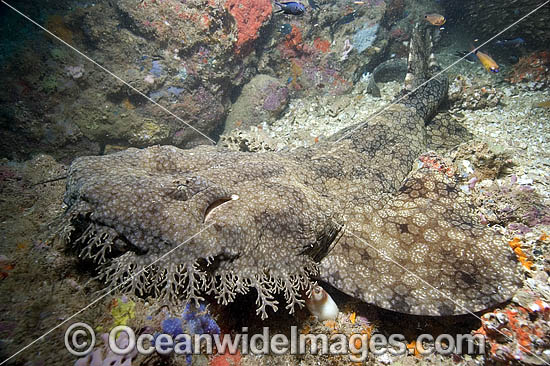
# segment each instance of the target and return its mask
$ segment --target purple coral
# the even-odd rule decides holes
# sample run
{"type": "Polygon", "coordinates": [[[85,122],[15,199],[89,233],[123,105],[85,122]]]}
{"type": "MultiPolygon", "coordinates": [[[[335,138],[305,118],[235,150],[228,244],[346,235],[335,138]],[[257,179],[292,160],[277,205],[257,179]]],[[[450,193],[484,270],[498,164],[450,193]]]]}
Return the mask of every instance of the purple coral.
{"type": "Polygon", "coordinates": [[[347,60],[349,54],[354,48],[354,46],[350,43],[349,39],[346,39],[344,43],[344,49],[341,55],[340,61],[344,61],[347,60]]]}
{"type": "Polygon", "coordinates": [[[162,75],[163,71],[162,65],[161,65],[160,61],[156,60],[154,61],[152,61],[152,67],[149,72],[154,76],[156,77],[160,77],[162,75]]]}
{"type": "Polygon", "coordinates": [[[198,311],[192,311],[189,305],[185,308],[182,318],[186,321],[190,329],[189,329],[192,334],[220,334],[220,328],[212,317],[208,312],[205,305],[201,304],[198,311]]]}
{"type": "Polygon", "coordinates": [[[184,334],[183,328],[182,319],[173,317],[170,317],[165,319],[162,323],[162,329],[163,333],[168,334],[169,334],[174,337],[180,334],[184,334]]]}
{"type": "MultiPolygon", "coordinates": [[[[200,304],[199,308],[195,310],[188,304],[182,314],[181,318],[175,317],[168,317],[162,321],[161,325],[163,334],[168,334],[174,338],[181,334],[197,335],[206,334],[220,334],[220,329],[216,322],[209,313],[204,304],[200,304]]],[[[192,355],[187,353],[186,358],[187,365],[192,363],[192,355]]],[[[158,333],[155,338],[159,335],[158,333]]]]}
{"type": "Polygon", "coordinates": [[[528,225],[532,227],[538,225],[550,225],[550,215],[547,207],[541,208],[536,206],[532,206],[523,217],[527,222],[528,225]]]}
{"type": "Polygon", "coordinates": [[[185,90],[184,88],[180,88],[172,86],[167,88],[167,92],[171,94],[176,97],[180,97],[178,96],[185,90]]]}
{"type": "Polygon", "coordinates": [[[288,95],[289,93],[288,88],[279,86],[275,83],[270,83],[264,90],[267,95],[264,100],[263,108],[268,111],[278,111],[283,109],[288,102],[288,95]]]}

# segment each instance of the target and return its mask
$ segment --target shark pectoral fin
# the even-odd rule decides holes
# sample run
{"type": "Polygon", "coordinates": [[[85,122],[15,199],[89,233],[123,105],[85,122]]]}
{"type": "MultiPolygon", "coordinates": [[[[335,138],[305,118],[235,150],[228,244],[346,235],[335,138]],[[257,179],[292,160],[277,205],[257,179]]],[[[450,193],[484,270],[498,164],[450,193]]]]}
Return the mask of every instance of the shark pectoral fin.
{"type": "Polygon", "coordinates": [[[439,172],[421,168],[408,179],[396,194],[381,210],[359,207],[350,216],[362,215],[363,221],[354,225],[350,224],[336,246],[321,263],[321,278],[342,291],[367,302],[393,311],[421,315],[451,315],[479,311],[510,299],[520,285],[515,256],[503,239],[494,231],[479,224],[465,195],[457,190],[453,180],[439,172]]]}

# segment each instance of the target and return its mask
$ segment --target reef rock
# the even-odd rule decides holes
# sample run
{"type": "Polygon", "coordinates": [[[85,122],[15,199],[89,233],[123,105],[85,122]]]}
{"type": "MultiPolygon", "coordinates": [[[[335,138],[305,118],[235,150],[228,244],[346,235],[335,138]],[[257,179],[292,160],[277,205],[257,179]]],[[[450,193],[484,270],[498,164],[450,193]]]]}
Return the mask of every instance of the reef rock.
{"type": "Polygon", "coordinates": [[[454,108],[473,110],[488,108],[497,106],[500,102],[505,93],[495,88],[489,86],[481,85],[475,81],[458,75],[449,88],[449,101],[454,108]]]}
{"type": "Polygon", "coordinates": [[[272,12],[272,4],[270,0],[227,0],[225,6],[234,19],[237,25],[238,34],[237,35],[237,41],[235,46],[238,53],[249,51],[251,47],[251,44],[259,35],[260,28],[269,20],[272,12]]]}
{"type": "Polygon", "coordinates": [[[0,90],[0,103],[7,112],[0,114],[0,125],[7,126],[17,125],[17,131],[11,127],[2,127],[2,131],[18,142],[18,150],[8,143],[2,150],[5,155],[14,157],[14,150],[31,151],[38,149],[63,156],[74,156],[75,148],[98,154],[106,144],[141,147],[161,143],[189,147],[206,142],[208,137],[214,139],[221,132],[230,104],[230,94],[252,77],[258,61],[253,52],[241,52],[245,48],[249,51],[262,42],[258,37],[259,27],[271,19],[272,4],[268,1],[220,0],[207,2],[202,0],[129,1],[123,0],[114,2],[99,0],[93,4],[60,2],[55,11],[43,6],[46,28],[118,77],[114,78],[38,28],[32,29],[29,43],[23,43],[2,58],[6,72],[0,75],[1,83],[18,86],[14,89],[0,90]],[[130,89],[121,79],[135,87],[130,89]],[[201,131],[203,136],[188,126],[201,131]],[[151,103],[145,95],[159,105],[151,103]]]}
{"type": "Polygon", "coordinates": [[[232,107],[225,124],[225,133],[229,133],[232,129],[237,128],[245,130],[252,126],[256,126],[264,122],[270,124],[276,119],[287,106],[289,99],[289,91],[287,87],[274,77],[260,74],[255,76],[250,82],[245,85],[239,97],[232,107]]]}

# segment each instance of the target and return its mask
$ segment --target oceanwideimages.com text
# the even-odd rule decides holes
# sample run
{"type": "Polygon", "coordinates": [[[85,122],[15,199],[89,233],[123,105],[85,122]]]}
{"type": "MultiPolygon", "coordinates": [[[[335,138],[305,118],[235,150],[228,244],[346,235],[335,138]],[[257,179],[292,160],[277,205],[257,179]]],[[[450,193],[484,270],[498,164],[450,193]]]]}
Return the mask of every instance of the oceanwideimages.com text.
{"type": "MultiPolygon", "coordinates": [[[[387,336],[380,334],[369,335],[365,334],[304,334],[299,332],[297,326],[291,326],[290,335],[279,333],[271,334],[269,327],[263,327],[262,333],[249,334],[246,326],[237,334],[203,334],[199,335],[181,334],[174,336],[167,334],[137,334],[128,326],[118,326],[109,331],[108,346],[116,354],[125,355],[135,351],[146,356],[155,352],[164,355],[174,353],[178,355],[201,354],[235,354],[239,352],[244,355],[249,354],[272,354],[276,355],[291,354],[348,355],[352,362],[360,362],[366,359],[369,353],[380,355],[388,352],[392,355],[402,355],[411,351],[403,334],[394,334],[387,336]],[[116,340],[122,333],[127,340],[122,347],[116,340]]],[[[422,354],[435,352],[443,355],[483,353],[485,348],[484,337],[469,334],[463,335],[440,334],[436,337],[429,334],[422,334],[414,341],[417,346],[427,342],[431,347],[416,347],[413,352],[422,354]]],[[[65,333],[65,344],[69,352],[78,357],[90,353],[95,345],[96,338],[93,329],[85,323],[73,323],[65,333]]]]}

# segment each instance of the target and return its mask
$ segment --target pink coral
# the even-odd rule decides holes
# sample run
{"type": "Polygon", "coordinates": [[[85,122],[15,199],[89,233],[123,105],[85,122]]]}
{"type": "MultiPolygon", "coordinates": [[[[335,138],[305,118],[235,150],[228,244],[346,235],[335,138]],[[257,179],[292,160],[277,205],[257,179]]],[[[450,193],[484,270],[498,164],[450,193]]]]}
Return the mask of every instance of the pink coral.
{"type": "Polygon", "coordinates": [[[547,347],[549,326],[547,321],[550,317],[550,305],[538,298],[527,290],[523,290],[515,297],[530,298],[531,302],[524,307],[511,304],[502,310],[498,309],[492,312],[488,312],[481,317],[482,325],[475,333],[484,336],[489,350],[487,357],[491,360],[503,365],[516,364],[519,360],[525,364],[539,364],[548,362],[548,354],[543,352],[547,347]]]}
{"type": "Polygon", "coordinates": [[[269,18],[272,12],[272,6],[270,0],[228,0],[225,4],[225,6],[236,21],[238,33],[236,45],[236,49],[237,53],[242,53],[247,51],[250,49],[250,45],[259,35],[259,30],[262,26],[269,18]]]}
{"type": "Polygon", "coordinates": [[[546,84],[550,84],[550,51],[538,51],[540,52],[535,52],[527,56],[520,58],[519,62],[514,65],[512,70],[506,80],[511,83],[530,82],[541,82],[546,84]]]}

